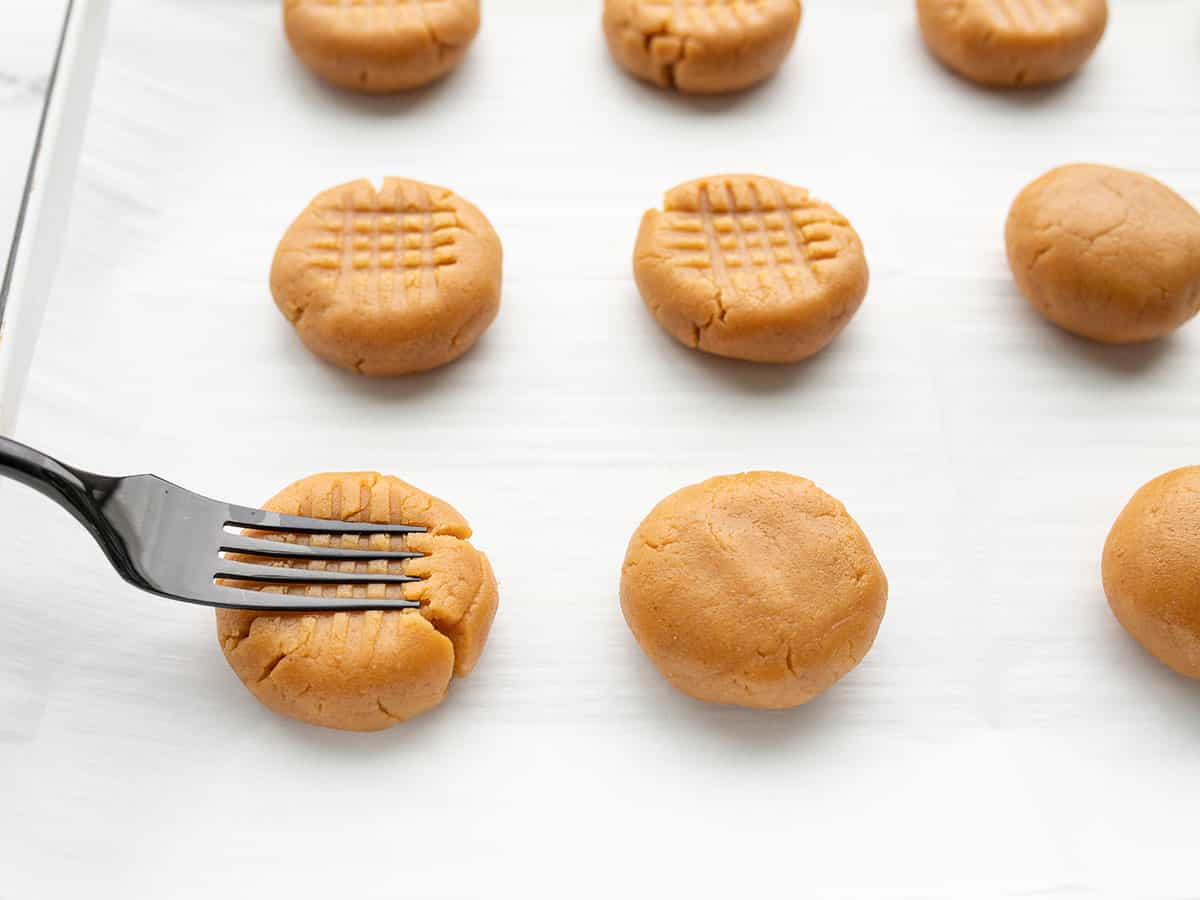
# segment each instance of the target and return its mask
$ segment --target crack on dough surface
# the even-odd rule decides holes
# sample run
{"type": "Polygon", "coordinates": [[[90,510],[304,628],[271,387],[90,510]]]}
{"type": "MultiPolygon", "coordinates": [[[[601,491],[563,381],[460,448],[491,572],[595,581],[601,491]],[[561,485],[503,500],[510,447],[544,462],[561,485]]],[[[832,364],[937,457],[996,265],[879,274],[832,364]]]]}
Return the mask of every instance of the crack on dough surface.
{"type": "Polygon", "coordinates": [[[689,0],[605,0],[605,32],[616,59],[637,76],[670,90],[716,93],[744,89],[767,78],[780,66],[791,47],[801,20],[801,0],[710,0],[702,3],[689,0]]]}
{"type": "MultiPolygon", "coordinates": [[[[282,650],[269,662],[256,680],[256,684],[260,684],[271,679],[280,666],[294,656],[298,654],[307,647],[315,631],[316,622],[315,617],[305,616],[301,621],[304,631],[303,638],[296,645],[282,650]]],[[[252,632],[258,619],[253,619],[249,631],[252,632]]]]}
{"type": "Polygon", "coordinates": [[[256,683],[260,684],[269,679],[281,663],[286,660],[289,654],[285,652],[276,655],[273,659],[269,660],[261,675],[256,679],[256,683]]]}
{"type": "Polygon", "coordinates": [[[381,699],[377,698],[376,703],[378,710],[386,717],[397,722],[403,721],[402,717],[396,715],[389,711],[381,699]]]}

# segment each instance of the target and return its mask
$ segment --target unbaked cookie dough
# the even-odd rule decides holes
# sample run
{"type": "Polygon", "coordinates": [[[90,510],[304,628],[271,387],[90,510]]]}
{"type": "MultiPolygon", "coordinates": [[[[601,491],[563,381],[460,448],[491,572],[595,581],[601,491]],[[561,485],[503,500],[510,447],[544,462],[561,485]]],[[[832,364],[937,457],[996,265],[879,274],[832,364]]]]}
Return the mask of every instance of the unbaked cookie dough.
{"type": "MultiPolygon", "coordinates": [[[[472,529],[453,507],[395,478],[372,473],[337,473],[312,476],[289,486],[263,508],[285,514],[337,520],[424,526],[429,533],[395,536],[299,537],[298,542],[349,549],[410,550],[427,555],[402,562],[342,563],[343,571],[407,574],[425,580],[400,586],[268,587],[267,591],[305,593],[310,595],[402,598],[422,603],[420,610],[285,614],[219,609],[216,614],[218,638],[230,666],[255,697],[274,712],[315,725],[358,732],[380,731],[441,704],[453,678],[469,675],[480,657],[499,603],[497,585],[487,558],[468,541],[472,529]]],[[[326,563],[300,563],[300,567],[324,568],[326,563]]],[[[258,537],[279,537],[248,531],[258,537]]]]}
{"type": "Polygon", "coordinates": [[[297,57],[319,77],[341,87],[369,93],[395,92],[420,86],[440,78],[460,63],[480,28],[480,0],[284,0],[284,31],[297,57]]]}
{"type": "Polygon", "coordinates": [[[649,210],[643,218],[635,249],[634,272],[642,297],[659,324],[684,345],[722,356],[767,363],[792,363],[821,351],[841,332],[864,300],[870,277],[861,241],[847,220],[827,204],[810,196],[808,191],[760,176],[724,175],[688,182],[666,193],[663,210],[649,210]]]}
{"type": "Polygon", "coordinates": [[[1108,17],[1107,0],[917,0],[918,21],[925,40],[933,54],[945,65],[969,79],[986,85],[1009,87],[1043,84],[1062,80],[1075,72],[1089,59],[1105,32],[1108,17]]]}
{"type": "Polygon", "coordinates": [[[1112,610],[1122,625],[1144,648],[1176,672],[1200,680],[1200,466],[1168,472],[1141,488],[1121,513],[1108,538],[1103,555],[1103,583],[1112,610]]]}
{"type": "Polygon", "coordinates": [[[801,0],[605,0],[603,26],[611,53],[620,64],[638,78],[689,93],[719,93],[739,90],[765,80],[780,67],[793,45],[801,19],[801,0]]]}
{"type": "Polygon", "coordinates": [[[1019,287],[1038,312],[1061,327],[1080,336],[1107,343],[1132,343],[1164,337],[1200,312],[1200,214],[1165,185],[1140,173],[1098,165],[1072,165],[1052,170],[1025,188],[1015,200],[1007,221],[1006,238],[1010,266],[1019,287]]]}
{"type": "Polygon", "coordinates": [[[318,195],[285,234],[277,250],[271,273],[271,290],[277,305],[312,352],[335,365],[367,375],[392,376],[428,370],[449,363],[469,350],[498,314],[501,290],[502,248],[494,229],[479,210],[449,190],[399,178],[386,178],[378,191],[367,179],[351,182],[318,195]]]}
{"type": "Polygon", "coordinates": [[[621,602],[625,618],[646,655],[674,687],[699,700],[759,708],[786,708],[804,704],[832,686],[862,660],[872,645],[885,612],[888,582],[863,532],[841,504],[807,480],[783,473],[756,472],[716,478],[684,489],[662,501],[638,528],[630,542],[621,577],[621,602]]]}

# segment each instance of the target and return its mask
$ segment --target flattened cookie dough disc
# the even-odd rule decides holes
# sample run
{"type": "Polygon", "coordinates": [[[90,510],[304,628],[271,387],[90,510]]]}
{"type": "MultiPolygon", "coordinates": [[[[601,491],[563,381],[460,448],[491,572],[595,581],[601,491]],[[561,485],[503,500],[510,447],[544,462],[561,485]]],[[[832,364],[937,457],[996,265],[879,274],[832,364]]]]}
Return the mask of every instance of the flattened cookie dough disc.
{"type": "Polygon", "coordinates": [[[1089,59],[1105,32],[1108,17],[1107,0],[917,0],[918,19],[927,46],[942,63],[960,74],[981,84],[1011,87],[1057,82],[1073,74],[1089,59]]]}
{"type": "MultiPolygon", "coordinates": [[[[299,542],[347,549],[412,550],[427,556],[402,562],[354,564],[354,571],[405,574],[426,580],[401,586],[298,588],[269,588],[265,590],[341,596],[404,598],[421,602],[421,609],[317,614],[273,614],[236,610],[216,611],[218,638],[231,668],[260,702],[277,713],[315,725],[350,731],[379,731],[440,705],[453,677],[466,677],[479,660],[498,606],[498,589],[488,559],[467,540],[472,532],[460,514],[449,505],[393,477],[367,473],[315,475],[290,486],[266,504],[265,509],[286,514],[348,521],[425,526],[429,532],[399,537],[302,537],[299,542]]],[[[262,538],[279,536],[248,532],[262,538]]]]}
{"type": "Polygon", "coordinates": [[[756,472],[716,478],[681,490],[658,505],[635,532],[628,549],[621,578],[621,602],[625,618],[646,655],[674,687],[699,700],[759,708],[785,708],[804,704],[829,688],[862,660],[873,644],[885,611],[888,583],[865,535],[839,502],[807,480],[783,473],[756,472]]]}
{"type": "Polygon", "coordinates": [[[1118,620],[1144,648],[1175,671],[1190,678],[1200,679],[1200,467],[1190,467],[1167,473],[1141,488],[1117,519],[1107,541],[1103,558],[1103,581],[1109,603],[1118,620]]]}
{"type": "Polygon", "coordinates": [[[284,0],[284,24],[287,37],[296,55],[318,76],[340,87],[371,93],[394,92],[423,85],[443,76],[461,62],[480,27],[480,0],[284,0]]]}
{"type": "Polygon", "coordinates": [[[1037,311],[1052,322],[1080,336],[1107,343],[1132,343],[1164,337],[1200,312],[1200,214],[1170,188],[1140,173],[1098,165],[1071,165],[1053,170],[1026,187],[1014,202],[1005,228],[1008,257],[1016,282],[1037,311]]]}
{"type": "Polygon", "coordinates": [[[605,0],[604,29],[611,53],[622,66],[641,79],[688,93],[719,93],[739,90],[765,80],[779,68],[793,45],[801,19],[801,0],[605,0]]]}
{"type": "Polygon", "coordinates": [[[271,273],[271,290],[277,305],[312,352],[338,366],[368,375],[391,376],[427,370],[449,363],[467,351],[494,320],[500,303],[502,256],[500,240],[481,211],[447,189],[398,178],[386,178],[380,190],[364,179],[320,193],[287,231],[278,248],[271,273]]]}
{"type": "Polygon", "coordinates": [[[829,205],[810,196],[808,191],[764,177],[727,174],[689,182],[666,193],[664,210],[650,210],[643,218],[634,257],[635,278],[645,302],[661,326],[683,344],[717,355],[759,362],[784,363],[797,362],[822,350],[838,335],[859,308],[868,290],[868,269],[861,241],[849,222],[829,205]]]}

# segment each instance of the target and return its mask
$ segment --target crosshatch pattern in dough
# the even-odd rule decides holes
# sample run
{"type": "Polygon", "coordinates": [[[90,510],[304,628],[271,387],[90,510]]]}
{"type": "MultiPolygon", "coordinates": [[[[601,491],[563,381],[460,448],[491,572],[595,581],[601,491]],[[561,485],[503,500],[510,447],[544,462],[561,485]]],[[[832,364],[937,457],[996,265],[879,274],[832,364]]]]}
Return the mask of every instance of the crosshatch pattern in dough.
{"type": "Polygon", "coordinates": [[[781,64],[793,42],[801,17],[801,0],[606,0],[605,29],[611,50],[620,63],[640,78],[684,91],[719,92],[742,89],[767,78],[781,64]]]}
{"type": "Polygon", "coordinates": [[[767,8],[772,0],[639,0],[639,14],[646,20],[660,19],[657,24],[668,23],[667,31],[672,34],[709,33],[723,29],[739,29],[763,23],[767,20],[767,8]]]}
{"type": "Polygon", "coordinates": [[[1077,24],[1083,16],[1078,0],[979,0],[981,7],[985,9],[993,25],[1000,30],[1031,33],[1054,33],[1077,24]]]}
{"type": "Polygon", "coordinates": [[[849,227],[849,221],[801,189],[794,189],[757,179],[704,182],[695,197],[676,191],[668,194],[661,226],[669,232],[661,244],[673,266],[692,269],[718,286],[722,291],[738,295],[772,289],[788,299],[819,286],[821,262],[835,259],[841,250],[835,229],[849,227]]]}
{"type": "Polygon", "coordinates": [[[311,209],[318,226],[309,247],[309,266],[337,273],[337,296],[340,301],[387,306],[400,304],[429,302],[436,298],[439,269],[458,263],[455,241],[462,226],[451,193],[435,195],[423,186],[392,179],[381,191],[368,193],[349,189],[311,209]]]}
{"type": "Polygon", "coordinates": [[[349,26],[372,30],[383,28],[406,29],[414,26],[426,32],[431,31],[433,17],[448,13],[465,15],[470,13],[469,4],[459,0],[288,0],[287,11],[292,12],[307,7],[338,16],[339,21],[349,26]]]}

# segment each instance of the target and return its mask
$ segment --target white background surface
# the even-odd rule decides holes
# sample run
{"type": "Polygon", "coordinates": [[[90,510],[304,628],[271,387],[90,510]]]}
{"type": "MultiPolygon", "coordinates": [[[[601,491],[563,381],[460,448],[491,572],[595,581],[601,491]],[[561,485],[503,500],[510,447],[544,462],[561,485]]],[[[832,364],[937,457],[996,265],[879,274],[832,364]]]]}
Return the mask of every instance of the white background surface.
{"type": "Polygon", "coordinates": [[[611,65],[598,30],[598,2],[494,0],[467,64],[443,84],[404,99],[359,99],[320,86],[292,60],[280,35],[277,0],[115,0],[62,266],[17,436],[101,472],[154,471],[202,492],[252,504],[311,471],[376,467],[453,501],[471,520],[502,581],[501,610],[482,664],[433,714],[375,737],[332,733],[286,721],[258,706],[224,664],[210,613],[136,595],[118,583],[84,533],[38,496],[4,484],[5,549],[0,560],[0,898],[353,896],[434,898],[789,895],[822,898],[1196,898],[1195,827],[1200,791],[1200,690],[1145,657],[1107,613],[1097,563],[1108,527],[1133,490],[1163,470],[1197,462],[1200,325],[1150,347],[1103,349],[1056,332],[1024,307],[1005,268],[1002,234],[1007,205],[1023,184],[1055,164],[1088,159],[1145,170],[1200,202],[1200,9],[1187,0],[1115,0],[1109,36],[1085,74],[1059,89],[997,94],[963,84],[928,59],[903,0],[811,0],[793,60],[771,84],[739,98],[693,102],[637,85],[611,65]],[[617,584],[624,545],[638,521],[666,493],[715,473],[775,467],[811,477],[844,501],[868,533],[892,582],[889,611],[875,649],[861,667],[810,707],[776,714],[704,706],[674,693],[641,657],[618,611],[617,584]],[[329,369],[306,353],[271,304],[266,276],[276,240],[314,192],[343,180],[401,174],[453,187],[488,213],[506,244],[505,309],[485,340],[459,364],[426,376],[373,383],[329,369]],[[640,306],[628,262],[640,214],[676,182],[725,170],[761,172],[810,187],[849,217],[865,239],[874,278],[867,304],[834,347],[805,365],[769,369],[708,358],[673,344],[640,306]]]}

